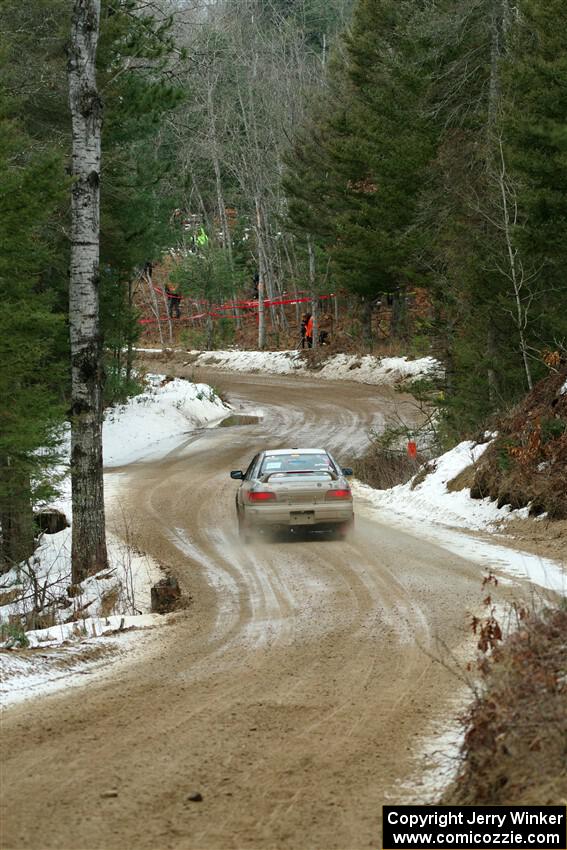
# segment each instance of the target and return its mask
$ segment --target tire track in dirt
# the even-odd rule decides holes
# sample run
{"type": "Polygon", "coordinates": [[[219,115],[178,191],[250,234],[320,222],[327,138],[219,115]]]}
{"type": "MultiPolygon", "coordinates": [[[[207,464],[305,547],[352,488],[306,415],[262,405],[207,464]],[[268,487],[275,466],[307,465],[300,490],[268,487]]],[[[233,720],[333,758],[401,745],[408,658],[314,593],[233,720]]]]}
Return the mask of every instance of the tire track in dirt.
{"type": "Polygon", "coordinates": [[[237,538],[230,468],[243,467],[259,448],[301,442],[328,446],[344,464],[365,441],[368,428],[408,402],[376,387],[313,381],[311,378],[227,377],[233,402],[264,410],[261,425],[198,432],[161,462],[136,464],[120,471],[120,490],[140,548],[171,568],[194,601],[169,627],[161,630],[153,655],[95,686],[9,710],[4,716],[3,767],[10,780],[6,787],[5,848],[40,848],[220,850],[226,848],[360,848],[379,843],[379,807],[412,772],[421,726],[441,713],[456,689],[453,677],[431,659],[437,634],[451,648],[462,647],[465,609],[476,603],[480,587],[478,568],[432,545],[362,519],[351,541],[309,540],[265,542],[244,549],[237,538]],[[65,754],[65,770],[47,785],[42,777],[65,754]],[[196,806],[185,799],[191,790],[202,790],[204,801],[196,806]],[[117,798],[103,797],[110,785],[117,787],[117,798]]]}

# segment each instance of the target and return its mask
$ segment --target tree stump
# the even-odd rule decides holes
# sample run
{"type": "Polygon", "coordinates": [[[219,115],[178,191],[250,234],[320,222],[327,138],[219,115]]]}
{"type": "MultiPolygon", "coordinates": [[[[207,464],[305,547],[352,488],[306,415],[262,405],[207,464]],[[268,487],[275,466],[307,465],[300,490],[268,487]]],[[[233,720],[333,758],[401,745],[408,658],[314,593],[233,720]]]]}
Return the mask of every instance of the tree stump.
{"type": "Polygon", "coordinates": [[[67,528],[69,525],[66,515],[61,511],[54,509],[46,509],[34,513],[34,521],[38,530],[47,534],[55,534],[67,528]]]}
{"type": "Polygon", "coordinates": [[[151,589],[151,609],[153,613],[166,614],[176,609],[177,603],[181,596],[181,591],[176,579],[170,576],[155,584],[151,589]]]}

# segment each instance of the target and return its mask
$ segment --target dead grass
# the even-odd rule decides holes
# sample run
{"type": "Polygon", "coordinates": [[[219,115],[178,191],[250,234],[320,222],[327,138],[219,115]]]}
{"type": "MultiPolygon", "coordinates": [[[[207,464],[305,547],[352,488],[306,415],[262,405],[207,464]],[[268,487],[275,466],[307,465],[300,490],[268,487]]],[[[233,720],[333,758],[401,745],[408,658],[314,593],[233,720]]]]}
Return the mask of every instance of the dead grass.
{"type": "Polygon", "coordinates": [[[518,629],[500,644],[497,639],[493,652],[485,657],[483,665],[484,690],[473,705],[466,720],[467,730],[464,743],[462,768],[456,781],[446,793],[442,801],[443,805],[539,805],[564,804],[567,797],[567,606],[537,614],[520,612],[518,629]]]}
{"type": "Polygon", "coordinates": [[[530,506],[530,513],[535,516],[546,513],[550,519],[567,520],[567,393],[560,393],[567,379],[567,365],[562,365],[547,378],[539,382],[525,400],[500,421],[497,426],[498,436],[485,453],[479,462],[471,494],[478,498],[489,496],[501,506],[510,505],[515,508],[530,506]]]}
{"type": "Polygon", "coordinates": [[[436,465],[435,461],[431,460],[426,463],[424,463],[412,480],[411,486],[411,490],[414,490],[424,482],[428,475],[435,471],[436,465]]]}
{"type": "MultiPolygon", "coordinates": [[[[57,621],[56,617],[56,613],[53,609],[40,612],[36,611],[30,611],[25,613],[25,631],[42,629],[46,629],[56,625],[57,621]]],[[[21,620],[20,614],[17,619],[21,620]]]]}
{"type": "Polygon", "coordinates": [[[463,490],[472,488],[475,479],[476,469],[475,465],[471,464],[463,470],[454,478],[447,483],[447,488],[448,492],[458,492],[463,490]]]}
{"type": "Polygon", "coordinates": [[[18,587],[11,590],[0,593],[0,607],[10,604],[15,601],[19,599],[22,594],[22,589],[18,587]]]}
{"type": "Polygon", "coordinates": [[[377,443],[372,443],[364,454],[353,463],[354,474],[358,479],[376,489],[387,489],[391,487],[406,483],[414,476],[424,462],[424,458],[419,456],[413,460],[405,452],[387,449],[377,443]]]}
{"type": "Polygon", "coordinates": [[[120,596],[120,591],[119,587],[115,586],[106,591],[106,592],[102,597],[100,601],[100,617],[108,617],[116,612],[120,596]]]}

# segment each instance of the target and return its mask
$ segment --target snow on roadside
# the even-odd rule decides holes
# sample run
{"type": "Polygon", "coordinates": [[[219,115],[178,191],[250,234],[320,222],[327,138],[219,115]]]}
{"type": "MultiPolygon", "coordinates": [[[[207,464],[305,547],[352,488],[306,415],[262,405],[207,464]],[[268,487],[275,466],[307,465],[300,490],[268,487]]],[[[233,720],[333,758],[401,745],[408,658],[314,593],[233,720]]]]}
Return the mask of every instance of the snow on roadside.
{"type": "MultiPolygon", "coordinates": [[[[107,535],[109,568],[88,578],[71,592],[71,529],[67,528],[56,534],[44,534],[32,558],[0,577],[0,595],[5,603],[0,606],[0,621],[6,628],[2,661],[3,686],[0,690],[0,702],[4,705],[65,686],[72,674],[105,665],[110,649],[113,657],[120,655],[124,632],[132,629],[132,639],[140,639],[141,631],[163,622],[163,617],[151,613],[151,587],[164,576],[158,564],[112,533],[107,535]],[[40,596],[44,627],[26,631],[23,641],[28,646],[23,652],[15,649],[22,641],[22,625],[40,596]],[[120,632],[120,641],[107,637],[120,632]],[[94,653],[99,660],[89,660],[94,653]]],[[[125,403],[107,411],[103,428],[103,444],[105,467],[110,468],[167,454],[189,430],[213,426],[232,412],[208,384],[196,384],[180,379],[167,379],[160,375],[149,375],[146,391],[125,403]]],[[[67,479],[54,505],[71,519],[70,483],[67,479]]],[[[107,509],[118,509],[119,488],[114,480],[106,489],[107,509]]]]}
{"type": "Polygon", "coordinates": [[[145,392],[131,399],[125,404],[114,407],[107,411],[103,427],[103,447],[105,467],[116,467],[142,459],[156,458],[162,456],[179,444],[179,437],[187,431],[214,425],[231,413],[231,408],[225,404],[208,384],[197,384],[181,379],[166,379],[161,375],[147,375],[148,387],[145,392]]]}
{"type": "Polygon", "coordinates": [[[470,704],[470,691],[459,688],[444,710],[442,715],[433,722],[418,744],[414,754],[415,767],[413,772],[396,786],[395,793],[387,794],[393,805],[435,805],[443,793],[456,778],[461,762],[461,754],[465,733],[464,727],[459,718],[470,704]]]}
{"type": "MultiPolygon", "coordinates": [[[[387,490],[377,490],[362,484],[356,484],[358,492],[376,507],[387,510],[411,521],[422,520],[444,525],[475,530],[486,530],[492,527],[495,522],[509,517],[512,511],[508,508],[498,509],[495,502],[488,499],[472,500],[469,488],[454,492],[447,491],[447,484],[471,464],[477,462],[490,443],[478,444],[468,440],[461,443],[451,450],[430,462],[430,471],[419,484],[415,477],[407,483],[387,490]]],[[[515,516],[527,515],[527,511],[520,512],[516,511],[515,516]]]]}
{"type": "Polygon", "coordinates": [[[119,640],[112,643],[100,636],[151,628],[163,622],[163,618],[151,612],[151,587],[163,577],[163,571],[152,559],[134,551],[116,536],[107,534],[109,568],[86,579],[71,596],[68,592],[71,583],[71,530],[66,529],[56,534],[44,535],[38,548],[27,564],[21,564],[2,576],[2,593],[12,591],[23,597],[0,607],[0,622],[5,623],[21,622],[32,606],[34,592],[45,595],[43,615],[54,625],[26,631],[24,638],[26,648],[22,651],[16,648],[23,638],[14,630],[5,638],[2,656],[2,684],[0,688],[0,706],[4,706],[66,686],[76,672],[85,673],[85,662],[89,668],[101,667],[108,661],[110,650],[117,656],[119,640]],[[97,641],[106,640],[106,644],[98,646],[97,641]]]}
{"type": "MultiPolygon", "coordinates": [[[[315,376],[330,380],[345,380],[378,385],[393,385],[406,381],[433,374],[440,369],[440,365],[432,356],[411,360],[406,357],[387,357],[381,358],[370,355],[338,354],[330,355],[322,366],[313,369],[309,368],[308,360],[298,350],[278,351],[251,351],[231,350],[229,351],[188,351],[187,355],[192,365],[197,368],[204,367],[235,372],[260,373],[285,375],[298,373],[315,376]]],[[[138,349],[142,352],[155,353],[155,349],[138,349]]]]}
{"type": "MultiPolygon", "coordinates": [[[[154,646],[155,632],[145,626],[143,630],[126,618],[123,629],[94,638],[85,638],[81,641],[45,648],[40,646],[36,649],[2,653],[2,683],[0,687],[0,705],[3,710],[28,699],[53,693],[60,690],[83,686],[107,675],[110,661],[114,673],[120,667],[131,664],[134,659],[141,657],[154,646]]],[[[135,617],[136,623],[141,618],[135,617]]]]}
{"type": "Polygon", "coordinates": [[[561,563],[483,540],[465,532],[492,531],[510,518],[527,518],[528,509],[514,510],[507,506],[500,508],[491,499],[472,500],[469,487],[451,493],[446,485],[482,455],[490,443],[478,444],[466,441],[429,463],[430,473],[423,475],[424,469],[408,483],[385,490],[378,490],[355,481],[353,487],[359,510],[385,524],[394,526],[441,545],[446,549],[485,566],[500,569],[517,578],[527,579],[540,587],[563,594],[567,594],[567,575],[561,563]]]}
{"type": "Polygon", "coordinates": [[[34,595],[43,596],[43,607],[55,621],[54,625],[42,629],[25,631],[31,648],[39,645],[48,646],[79,638],[85,631],[83,625],[89,621],[87,632],[92,637],[110,630],[103,621],[114,615],[147,615],[143,625],[151,624],[147,617],[150,613],[150,588],[164,576],[158,565],[149,557],[133,551],[131,547],[112,534],[107,535],[109,568],[83,580],[71,596],[67,591],[71,584],[71,529],[68,528],[56,534],[44,534],[33,556],[1,577],[2,591],[20,592],[25,597],[0,606],[0,621],[6,623],[11,618],[22,616],[33,607],[34,595]]]}
{"type": "Polygon", "coordinates": [[[363,383],[372,384],[396,384],[404,381],[413,380],[437,373],[441,365],[432,357],[427,357],[411,360],[406,357],[390,357],[378,358],[371,355],[360,356],[343,354],[337,354],[332,357],[317,374],[329,380],[352,380],[363,383]]]}

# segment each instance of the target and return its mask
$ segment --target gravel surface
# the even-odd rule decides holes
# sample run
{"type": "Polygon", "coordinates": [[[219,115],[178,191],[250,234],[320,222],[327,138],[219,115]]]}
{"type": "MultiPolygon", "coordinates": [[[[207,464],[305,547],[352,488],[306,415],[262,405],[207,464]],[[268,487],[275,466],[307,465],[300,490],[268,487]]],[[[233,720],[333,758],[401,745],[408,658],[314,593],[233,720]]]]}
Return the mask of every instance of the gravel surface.
{"type": "Polygon", "coordinates": [[[193,602],[157,633],[148,652],[100,681],[8,709],[2,718],[3,848],[204,850],[208,848],[366,848],[379,846],[382,804],[412,801],[407,786],[427,731],[449,716],[462,682],[440,661],[463,656],[471,647],[467,612],[479,606],[481,574],[479,566],[402,532],[360,517],[352,540],[303,539],[242,546],[237,539],[233,501],[236,485],[228,470],[243,467],[260,448],[307,444],[329,447],[345,465],[364,446],[368,428],[396,415],[416,416],[411,400],[385,388],[333,383],[305,377],[217,376],[213,383],[224,385],[237,411],[262,411],[262,423],[188,435],[187,443],[159,462],[139,463],[116,470],[138,547],[172,570],[193,602]]]}

